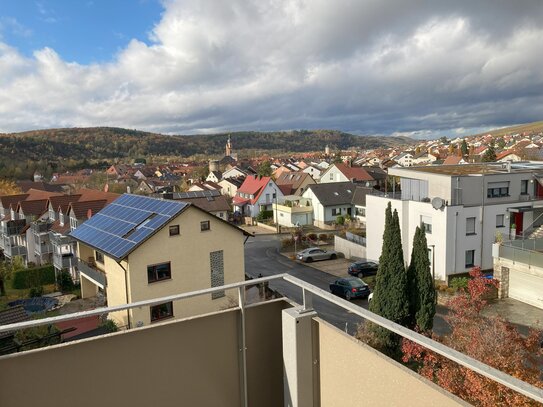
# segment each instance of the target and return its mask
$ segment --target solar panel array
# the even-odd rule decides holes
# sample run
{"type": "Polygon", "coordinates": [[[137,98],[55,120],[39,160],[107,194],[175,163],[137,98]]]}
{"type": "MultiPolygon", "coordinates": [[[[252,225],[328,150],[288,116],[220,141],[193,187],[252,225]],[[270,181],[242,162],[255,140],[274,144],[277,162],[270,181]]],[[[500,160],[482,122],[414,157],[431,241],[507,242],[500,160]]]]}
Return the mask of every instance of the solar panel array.
{"type": "Polygon", "coordinates": [[[135,195],[124,194],[74,230],[71,235],[81,242],[89,245],[117,260],[121,260],[130,252],[181,211],[187,204],[182,202],[158,199],[135,195]]]}
{"type": "Polygon", "coordinates": [[[212,197],[216,197],[221,195],[220,191],[216,190],[206,190],[202,191],[191,191],[176,193],[173,194],[173,198],[176,199],[203,198],[212,197]]]}

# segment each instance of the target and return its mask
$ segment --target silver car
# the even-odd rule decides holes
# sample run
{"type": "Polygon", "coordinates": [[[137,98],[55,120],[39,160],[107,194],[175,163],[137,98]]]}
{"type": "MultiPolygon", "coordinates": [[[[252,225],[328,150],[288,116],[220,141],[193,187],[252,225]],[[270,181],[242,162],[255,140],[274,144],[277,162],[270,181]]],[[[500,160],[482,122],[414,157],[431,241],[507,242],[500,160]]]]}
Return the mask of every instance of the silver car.
{"type": "Polygon", "coordinates": [[[328,251],[317,247],[311,247],[313,248],[308,248],[297,253],[296,258],[298,260],[306,262],[310,262],[320,260],[337,259],[337,254],[335,251],[331,250],[328,251]]]}

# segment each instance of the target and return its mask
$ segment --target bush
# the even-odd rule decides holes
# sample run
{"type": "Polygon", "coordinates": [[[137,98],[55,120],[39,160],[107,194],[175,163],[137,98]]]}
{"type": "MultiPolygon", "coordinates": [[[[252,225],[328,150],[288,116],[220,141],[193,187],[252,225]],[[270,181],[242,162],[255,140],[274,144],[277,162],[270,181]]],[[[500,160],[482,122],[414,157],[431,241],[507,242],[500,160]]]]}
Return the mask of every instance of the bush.
{"type": "Polygon", "coordinates": [[[345,221],[345,219],[342,215],[338,215],[336,218],[336,223],[339,225],[344,225],[345,221]]]}
{"type": "Polygon", "coordinates": [[[281,240],[281,247],[283,248],[287,248],[293,245],[294,245],[294,240],[292,237],[288,237],[281,240]]]}
{"type": "Polygon", "coordinates": [[[13,278],[13,289],[24,289],[28,288],[41,286],[55,283],[55,272],[53,266],[49,265],[35,268],[30,268],[18,271],[14,273],[13,278]]]}
{"type": "Polygon", "coordinates": [[[273,217],[273,210],[267,210],[269,211],[263,210],[258,214],[257,219],[258,221],[262,221],[266,219],[272,219],[273,217]]]}
{"type": "Polygon", "coordinates": [[[306,235],[307,239],[312,240],[312,241],[317,240],[317,235],[315,233],[311,233],[306,235]]]}
{"type": "Polygon", "coordinates": [[[75,288],[72,278],[69,272],[64,270],[59,274],[58,281],[59,288],[62,292],[71,291],[75,288]]]}
{"type": "Polygon", "coordinates": [[[446,291],[449,287],[445,284],[439,284],[438,286],[438,290],[441,291],[446,291]]]}
{"type": "Polygon", "coordinates": [[[38,287],[34,287],[30,288],[29,294],[30,298],[41,297],[43,294],[43,286],[36,286],[38,287]]]}
{"type": "Polygon", "coordinates": [[[105,328],[107,332],[111,333],[112,332],[117,332],[119,329],[117,325],[113,320],[107,319],[99,325],[104,328],[105,328]]]}
{"type": "Polygon", "coordinates": [[[324,233],[320,234],[319,234],[318,238],[323,241],[324,241],[328,240],[328,235],[324,233]]]}
{"type": "Polygon", "coordinates": [[[451,279],[450,284],[451,287],[456,290],[466,288],[468,287],[468,283],[469,279],[466,277],[456,277],[451,279]]]}
{"type": "Polygon", "coordinates": [[[457,290],[455,288],[451,287],[450,287],[446,289],[446,292],[449,294],[455,294],[457,290]]]}

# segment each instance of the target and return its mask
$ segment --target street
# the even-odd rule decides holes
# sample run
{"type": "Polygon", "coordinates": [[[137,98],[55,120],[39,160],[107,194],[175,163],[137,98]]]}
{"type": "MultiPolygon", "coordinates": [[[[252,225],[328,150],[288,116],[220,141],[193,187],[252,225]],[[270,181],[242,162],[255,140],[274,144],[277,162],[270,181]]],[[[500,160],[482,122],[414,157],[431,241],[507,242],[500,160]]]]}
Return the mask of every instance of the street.
{"type": "MultiPolygon", "coordinates": [[[[260,275],[264,277],[283,273],[287,273],[329,292],[329,284],[338,278],[300,263],[290,260],[279,253],[281,235],[259,235],[248,239],[245,245],[245,270],[247,275],[256,278],[260,275]]],[[[315,310],[321,318],[352,335],[356,332],[358,326],[363,319],[321,298],[313,298],[313,305],[315,310]]],[[[302,305],[302,293],[300,288],[283,281],[275,281],[270,283],[270,288],[302,305]]],[[[441,315],[436,315],[434,326],[436,333],[441,334],[447,330],[447,325],[441,315]]],[[[368,299],[356,299],[351,302],[363,308],[368,309],[368,299]]],[[[444,311],[443,307],[438,307],[438,313],[444,311]]]]}

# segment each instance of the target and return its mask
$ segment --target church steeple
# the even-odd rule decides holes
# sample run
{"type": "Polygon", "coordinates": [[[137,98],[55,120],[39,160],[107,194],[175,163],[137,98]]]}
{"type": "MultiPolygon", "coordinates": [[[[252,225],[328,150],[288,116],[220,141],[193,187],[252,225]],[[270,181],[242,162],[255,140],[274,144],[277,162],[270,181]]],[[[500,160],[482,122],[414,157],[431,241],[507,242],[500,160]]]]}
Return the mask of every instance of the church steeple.
{"type": "Polygon", "coordinates": [[[226,145],[225,152],[225,156],[231,156],[232,154],[232,148],[230,135],[229,134],[228,139],[226,145]]]}

